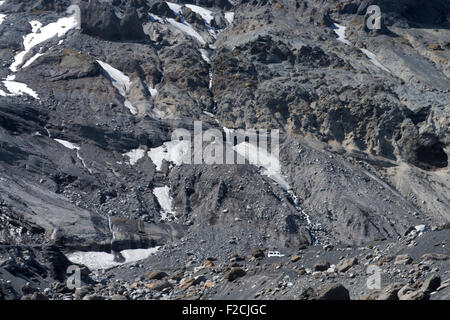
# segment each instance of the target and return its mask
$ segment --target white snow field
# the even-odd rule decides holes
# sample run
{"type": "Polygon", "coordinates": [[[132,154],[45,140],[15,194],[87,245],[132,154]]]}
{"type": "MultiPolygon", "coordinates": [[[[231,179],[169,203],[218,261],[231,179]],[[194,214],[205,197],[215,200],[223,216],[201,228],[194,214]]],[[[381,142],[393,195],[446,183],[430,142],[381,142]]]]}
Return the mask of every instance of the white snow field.
{"type": "Polygon", "coordinates": [[[124,105],[129,109],[132,114],[137,114],[137,110],[128,99],[127,96],[131,86],[131,81],[129,77],[119,70],[104,62],[99,60],[96,60],[102,68],[107,74],[113,86],[118,90],[120,94],[125,100],[124,105]]]}
{"type": "Polygon", "coordinates": [[[24,83],[19,82],[15,81],[15,76],[13,75],[9,75],[6,80],[2,81],[2,82],[6,88],[8,90],[9,94],[2,91],[1,90],[0,95],[5,96],[20,96],[24,94],[26,94],[34,98],[35,99],[39,100],[39,98],[38,94],[24,83]]]}
{"type": "Polygon", "coordinates": [[[157,199],[162,209],[161,216],[162,220],[166,220],[169,214],[174,214],[172,207],[173,198],[170,195],[170,189],[167,185],[163,187],[158,187],[154,188],[153,193],[157,199]]]}
{"type": "Polygon", "coordinates": [[[125,262],[114,262],[114,255],[104,252],[83,252],[79,251],[67,254],[67,258],[72,262],[77,264],[81,264],[87,266],[91,270],[98,270],[111,268],[123,264],[136,262],[145,259],[154,254],[159,250],[159,247],[156,247],[148,249],[135,249],[125,250],[121,251],[122,256],[125,258],[125,262]]]}

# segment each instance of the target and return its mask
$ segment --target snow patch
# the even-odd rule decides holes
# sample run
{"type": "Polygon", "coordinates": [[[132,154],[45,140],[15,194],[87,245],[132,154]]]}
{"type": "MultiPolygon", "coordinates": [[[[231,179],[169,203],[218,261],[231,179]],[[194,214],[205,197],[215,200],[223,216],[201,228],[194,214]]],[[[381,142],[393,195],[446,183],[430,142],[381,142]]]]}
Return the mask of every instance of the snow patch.
{"type": "Polygon", "coordinates": [[[202,37],[198,32],[194,30],[194,29],[191,25],[186,22],[181,23],[176,21],[172,18],[168,18],[167,21],[173,26],[183,32],[191,36],[199,41],[202,45],[206,44],[205,40],[202,37]]]}
{"type": "Polygon", "coordinates": [[[53,139],[57,142],[61,144],[65,147],[72,150],[80,150],[80,146],[74,143],[65,140],[57,139],[53,139]]]}
{"type": "Polygon", "coordinates": [[[24,37],[23,45],[25,50],[21,52],[16,55],[13,63],[11,64],[10,69],[12,72],[16,72],[18,68],[23,62],[23,60],[26,55],[32,48],[41,43],[56,36],[61,37],[62,36],[72,29],[76,28],[78,24],[76,17],[72,16],[73,17],[67,17],[61,18],[57,21],[44,26],[38,21],[31,21],[30,24],[32,27],[32,32],[24,37]]]}
{"type": "Polygon", "coordinates": [[[154,88],[147,83],[144,84],[146,85],[149,92],[152,97],[156,97],[158,93],[158,90],[155,88],[154,88]]]}
{"type": "Polygon", "coordinates": [[[24,94],[26,94],[32,97],[37,100],[39,100],[39,97],[37,93],[26,85],[27,84],[15,81],[14,82],[15,76],[8,76],[6,80],[2,81],[4,85],[10,94],[7,94],[2,91],[3,92],[5,96],[20,96],[24,94]]]}
{"type": "Polygon", "coordinates": [[[132,165],[134,165],[141,159],[145,156],[145,150],[141,149],[135,149],[128,152],[129,153],[124,153],[123,156],[125,156],[129,157],[129,163],[132,165]]]}
{"type": "Polygon", "coordinates": [[[139,261],[145,259],[154,254],[159,250],[159,247],[156,247],[148,249],[135,249],[125,250],[121,251],[121,255],[125,258],[125,262],[114,262],[114,255],[109,253],[103,252],[81,252],[79,251],[67,254],[67,258],[73,263],[87,266],[90,270],[98,270],[111,268],[120,265],[127,263],[131,263],[139,261]]]}
{"type": "Polygon", "coordinates": [[[185,163],[189,163],[191,159],[187,159],[188,155],[190,158],[190,141],[171,141],[165,142],[162,146],[155,148],[151,149],[147,152],[152,161],[155,165],[157,170],[159,171],[161,170],[163,159],[176,165],[179,165],[185,163]]]}
{"type": "Polygon", "coordinates": [[[125,98],[131,86],[131,82],[130,78],[123,73],[117,69],[106,63],[99,60],[96,60],[107,74],[111,81],[113,85],[119,92],[125,98]]]}
{"type": "Polygon", "coordinates": [[[173,198],[170,195],[170,189],[167,185],[163,187],[158,187],[154,188],[153,193],[157,199],[162,209],[161,216],[162,220],[166,220],[168,216],[168,214],[174,214],[172,207],[173,198]]]}
{"type": "MultiPolygon", "coordinates": [[[[1,25],[6,17],[6,15],[4,14],[0,14],[0,25],[1,25]]],[[[1,2],[0,5],[2,4],[1,2]]]]}
{"type": "Polygon", "coordinates": [[[282,187],[286,191],[290,190],[291,188],[289,184],[286,180],[281,171],[281,166],[278,158],[272,154],[267,152],[264,148],[260,148],[254,145],[247,142],[243,142],[233,147],[236,152],[249,161],[249,163],[262,168],[262,174],[267,176],[282,187]]]}
{"type": "Polygon", "coordinates": [[[209,59],[210,55],[211,54],[207,51],[209,50],[204,49],[199,49],[199,50],[204,61],[205,61],[209,64],[211,64],[210,57],[209,59]]]}
{"type": "Polygon", "coordinates": [[[37,53],[24,64],[23,67],[24,68],[28,67],[30,65],[41,56],[44,54],[41,53],[37,53]]]}
{"type": "Polygon", "coordinates": [[[204,19],[206,23],[210,24],[213,19],[214,19],[213,14],[214,13],[210,10],[203,8],[202,7],[190,4],[186,4],[185,6],[190,9],[194,12],[198,14],[204,19]]]}
{"type": "Polygon", "coordinates": [[[181,13],[182,5],[176,4],[177,3],[168,2],[166,1],[167,4],[172,11],[177,15],[181,13]]]}
{"type": "Polygon", "coordinates": [[[391,71],[381,64],[378,60],[375,54],[365,49],[361,48],[360,49],[369,59],[374,65],[385,71],[389,73],[391,73],[391,71]]]}
{"type": "Polygon", "coordinates": [[[337,40],[346,44],[348,45],[352,44],[347,40],[345,36],[346,27],[345,26],[334,23],[331,27],[337,35],[338,36],[337,40]]]}
{"type": "Polygon", "coordinates": [[[99,64],[106,73],[112,84],[119,92],[125,99],[124,105],[129,109],[132,114],[137,114],[138,112],[137,110],[127,98],[128,93],[130,89],[132,83],[129,77],[119,70],[104,62],[97,60],[99,64]]]}
{"type": "Polygon", "coordinates": [[[225,19],[230,23],[228,24],[232,25],[234,20],[235,14],[234,12],[226,12],[225,15],[225,19]]]}
{"type": "Polygon", "coordinates": [[[156,15],[150,13],[149,15],[152,22],[159,22],[164,23],[164,19],[156,15]]]}

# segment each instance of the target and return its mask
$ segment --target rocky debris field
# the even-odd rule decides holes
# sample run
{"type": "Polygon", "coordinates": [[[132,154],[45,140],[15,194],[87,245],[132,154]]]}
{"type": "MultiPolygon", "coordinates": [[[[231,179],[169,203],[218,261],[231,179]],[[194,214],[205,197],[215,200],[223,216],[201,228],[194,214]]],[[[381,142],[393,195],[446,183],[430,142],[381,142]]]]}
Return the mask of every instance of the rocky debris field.
{"type": "MultiPolygon", "coordinates": [[[[450,6],[447,0],[418,1],[350,0],[321,1],[305,0],[197,0],[168,2],[159,0],[38,0],[34,1],[0,0],[0,299],[114,299],[364,299],[397,300],[449,299],[450,147],[450,6]],[[195,121],[232,149],[233,156],[244,155],[246,164],[186,164],[184,156],[198,154],[198,150],[170,137],[176,129],[194,133],[195,121]],[[238,143],[226,139],[239,130],[279,130],[279,157],[262,154],[269,161],[255,165],[241,148],[262,152],[248,140],[238,143]],[[370,4],[381,7],[381,30],[369,30],[366,12],[370,4]],[[70,266],[80,269],[81,288],[67,287],[70,266]],[[380,270],[381,286],[366,283],[373,278],[369,270],[380,270]],[[268,256],[277,251],[283,256],[268,256]]],[[[214,144],[203,137],[202,154],[210,153],[214,144]]]]}

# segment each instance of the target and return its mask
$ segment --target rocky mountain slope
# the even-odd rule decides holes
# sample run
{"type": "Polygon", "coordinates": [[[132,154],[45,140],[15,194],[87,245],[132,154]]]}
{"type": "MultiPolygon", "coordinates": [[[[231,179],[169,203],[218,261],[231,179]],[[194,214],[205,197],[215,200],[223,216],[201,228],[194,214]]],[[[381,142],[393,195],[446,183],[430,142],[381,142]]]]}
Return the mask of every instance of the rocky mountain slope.
{"type": "MultiPolygon", "coordinates": [[[[157,0],[63,0],[0,0],[0,298],[81,298],[88,296],[139,298],[318,298],[318,287],[338,281],[350,291],[350,298],[375,297],[375,293],[359,289],[368,276],[364,269],[373,262],[387,268],[384,287],[399,281],[394,295],[409,282],[409,298],[448,298],[449,263],[450,181],[448,158],[450,154],[450,6],[447,0],[420,1],[348,0],[321,1],[305,0],[197,0],[168,2],[157,0]],[[189,152],[183,143],[171,141],[171,134],[178,128],[194,134],[194,121],[202,121],[203,130],[215,129],[216,137],[225,141],[234,129],[279,130],[279,159],[270,159],[270,168],[247,164],[185,164],[179,158],[189,152]],[[86,265],[83,269],[84,295],[63,286],[70,264],[86,265]],[[366,10],[371,5],[379,5],[382,15],[381,30],[368,30],[366,10]],[[351,277],[335,268],[341,259],[357,258],[351,277]],[[401,268],[391,267],[393,257],[406,252],[413,257],[401,268]],[[275,293],[263,284],[269,279],[281,279],[289,278],[275,293]],[[443,285],[419,289],[432,273],[443,285]],[[266,257],[269,249],[284,252],[285,259],[266,257]],[[145,273],[162,270],[169,275],[145,278],[145,273]],[[319,260],[328,260],[330,267],[314,269],[319,260]],[[105,289],[123,281],[124,289],[105,289]],[[93,269],[113,267],[111,271],[99,272],[93,269]],[[249,283],[259,283],[249,290],[249,283]]],[[[211,146],[204,140],[204,154],[211,146]]]]}

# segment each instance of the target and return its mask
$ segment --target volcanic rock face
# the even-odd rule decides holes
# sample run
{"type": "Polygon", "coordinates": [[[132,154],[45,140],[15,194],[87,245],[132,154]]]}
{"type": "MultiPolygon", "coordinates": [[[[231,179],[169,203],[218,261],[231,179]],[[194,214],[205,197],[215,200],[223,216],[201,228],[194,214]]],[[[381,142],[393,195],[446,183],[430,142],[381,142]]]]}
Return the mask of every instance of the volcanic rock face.
{"type": "MultiPolygon", "coordinates": [[[[201,0],[168,2],[157,0],[133,0],[28,1],[8,0],[0,2],[0,247],[0,279],[14,279],[9,283],[0,281],[0,298],[19,298],[24,277],[42,288],[52,280],[64,281],[69,263],[100,264],[109,252],[116,254],[109,267],[133,260],[142,248],[161,247],[155,257],[166,259],[168,265],[200,264],[205,270],[215,267],[224,277],[223,292],[234,292],[233,286],[269,277],[269,267],[245,272],[243,266],[259,259],[273,263],[263,249],[286,251],[299,258],[294,259],[296,273],[317,277],[307,270],[318,261],[303,262],[302,248],[360,246],[375,241],[390,254],[401,254],[416,237],[426,236],[450,221],[450,182],[448,158],[450,154],[450,59],[449,4],[445,0],[359,1],[291,1],[201,0]],[[236,129],[279,130],[280,153],[266,165],[189,163],[179,160],[188,152],[194,157],[211,151],[211,139],[204,135],[200,151],[172,139],[172,132],[181,128],[194,139],[194,121],[199,121],[237,155],[240,145],[225,138],[236,129]],[[379,5],[383,17],[381,31],[366,28],[368,6],[379,5]],[[386,243],[399,239],[405,240],[393,249],[386,243]],[[245,260],[256,247],[261,255],[245,260]],[[64,255],[84,258],[70,262],[64,255]],[[232,254],[243,257],[229,262],[232,254]]],[[[354,292],[362,278],[343,285],[327,277],[336,270],[348,277],[367,260],[357,249],[353,256],[337,261],[320,271],[327,283],[323,290],[307,289],[300,282],[291,286],[304,298],[336,296],[342,298],[363,296],[354,292]]],[[[156,299],[183,283],[183,287],[208,288],[204,297],[220,298],[220,290],[214,294],[216,284],[207,272],[200,279],[189,267],[166,283],[136,283],[156,292],[156,299]]],[[[401,291],[401,297],[429,297],[430,289],[420,290],[425,269],[413,279],[417,285],[401,291]]],[[[45,296],[56,298],[73,293],[55,284],[45,296]]],[[[268,287],[256,292],[246,292],[244,298],[269,297],[268,287]]],[[[101,279],[85,270],[85,284],[101,279]]],[[[396,298],[401,288],[377,294],[396,298]]],[[[285,266],[277,265],[270,272],[282,272],[285,266]]],[[[102,296],[87,288],[84,295],[102,296]]],[[[432,252],[427,246],[421,247],[421,254],[432,252]]],[[[26,290],[28,299],[38,293],[26,290]]]]}

